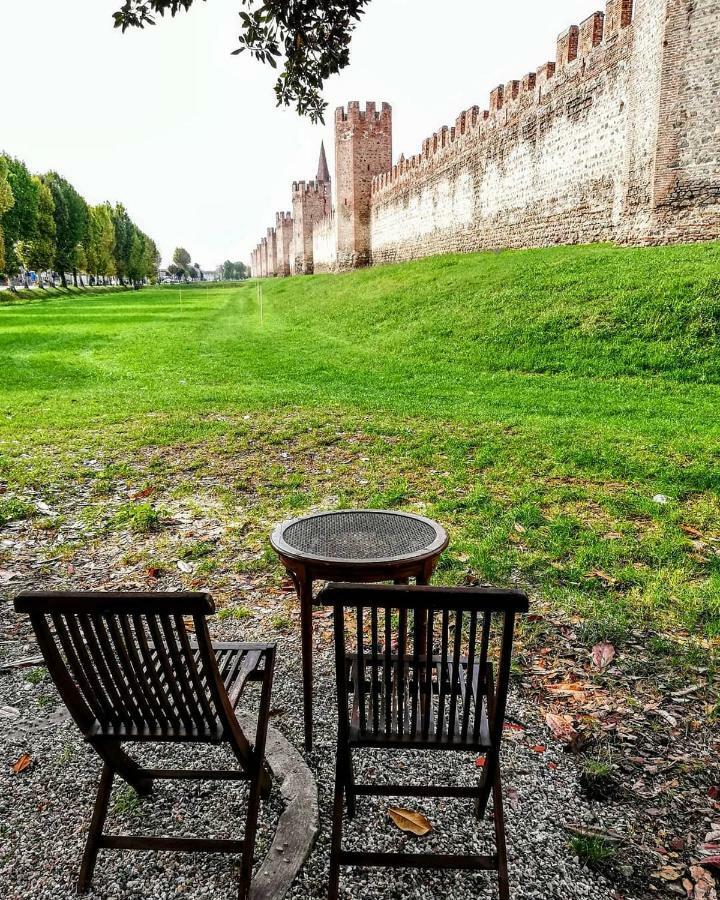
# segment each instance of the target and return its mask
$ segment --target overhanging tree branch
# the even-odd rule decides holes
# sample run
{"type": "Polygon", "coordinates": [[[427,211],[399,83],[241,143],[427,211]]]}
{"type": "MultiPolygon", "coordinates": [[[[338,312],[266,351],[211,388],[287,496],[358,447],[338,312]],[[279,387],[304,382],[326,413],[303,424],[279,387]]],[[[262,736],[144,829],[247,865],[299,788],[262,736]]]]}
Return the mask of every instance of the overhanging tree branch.
{"type": "MultiPolygon", "coordinates": [[[[247,52],[261,63],[277,68],[279,59],[284,65],[274,86],[278,105],[294,106],[299,114],[308,116],[314,122],[323,121],[327,103],[323,100],[322,93],[326,79],[348,65],[350,40],[356,24],[370,0],[241,0],[243,8],[239,13],[241,22],[240,45],[233,53],[247,52]]],[[[130,27],[142,27],[155,24],[156,18],[188,11],[196,0],[126,0],[114,15],[115,25],[124,31],[130,27]]]]}

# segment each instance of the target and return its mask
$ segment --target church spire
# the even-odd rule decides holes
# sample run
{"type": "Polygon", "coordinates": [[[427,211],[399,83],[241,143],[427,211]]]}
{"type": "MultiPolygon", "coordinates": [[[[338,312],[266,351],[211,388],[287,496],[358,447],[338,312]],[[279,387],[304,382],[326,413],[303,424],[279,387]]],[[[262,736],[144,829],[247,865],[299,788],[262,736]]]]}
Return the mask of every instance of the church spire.
{"type": "Polygon", "coordinates": [[[321,142],[321,145],[319,161],[317,173],[317,181],[329,183],[330,181],[330,176],[327,163],[324,146],[324,142],[321,142]]]}

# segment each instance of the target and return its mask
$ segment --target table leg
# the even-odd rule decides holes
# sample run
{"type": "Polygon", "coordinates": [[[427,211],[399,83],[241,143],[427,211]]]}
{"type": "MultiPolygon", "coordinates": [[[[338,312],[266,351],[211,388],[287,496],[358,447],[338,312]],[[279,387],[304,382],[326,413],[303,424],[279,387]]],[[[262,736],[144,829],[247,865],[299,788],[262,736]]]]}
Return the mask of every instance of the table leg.
{"type": "Polygon", "coordinates": [[[312,627],[312,581],[303,570],[295,573],[294,578],[298,592],[300,603],[303,689],[304,726],[305,748],[308,752],[313,749],[313,653],[312,642],[313,638],[312,627]]]}

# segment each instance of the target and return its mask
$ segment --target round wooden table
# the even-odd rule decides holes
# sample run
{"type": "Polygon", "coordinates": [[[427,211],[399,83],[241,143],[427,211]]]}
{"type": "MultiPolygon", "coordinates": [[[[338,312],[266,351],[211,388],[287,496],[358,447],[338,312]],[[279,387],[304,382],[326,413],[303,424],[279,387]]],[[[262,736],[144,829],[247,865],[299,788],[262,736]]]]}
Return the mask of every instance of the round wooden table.
{"type": "Polygon", "coordinates": [[[273,530],[270,541],[293,581],[300,599],[305,745],[307,750],[312,749],[313,732],[312,717],[313,688],[312,631],[313,582],[318,581],[374,582],[391,581],[405,584],[413,577],[418,584],[427,584],[441,554],[448,544],[448,536],[441,526],[428,518],[407,513],[375,510],[348,510],[313,514],[284,522],[273,530]]]}

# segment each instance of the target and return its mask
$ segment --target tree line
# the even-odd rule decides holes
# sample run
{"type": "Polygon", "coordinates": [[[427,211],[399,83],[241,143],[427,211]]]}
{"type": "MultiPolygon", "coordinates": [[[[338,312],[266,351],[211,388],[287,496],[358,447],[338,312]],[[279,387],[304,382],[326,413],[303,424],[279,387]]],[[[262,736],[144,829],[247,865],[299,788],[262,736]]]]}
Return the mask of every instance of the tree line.
{"type": "MultiPolygon", "coordinates": [[[[167,267],[167,275],[174,280],[194,281],[206,279],[200,264],[191,262],[192,256],[185,247],[179,247],[174,250],[172,263],[167,267]]],[[[225,281],[244,280],[250,276],[249,268],[242,261],[234,262],[227,260],[215,269],[214,275],[217,280],[225,281]]]]}
{"type": "Polygon", "coordinates": [[[67,180],[54,171],[41,175],[31,174],[23,161],[0,154],[0,274],[9,278],[11,283],[20,276],[29,285],[30,272],[37,273],[42,287],[44,272],[58,273],[63,286],[67,288],[67,275],[71,273],[74,285],[85,286],[84,276],[91,284],[104,284],[115,277],[121,284],[138,286],[147,279],[155,281],[161,257],[155,242],[133,222],[122,204],[105,202],[95,206],[89,204],[67,180]]]}

